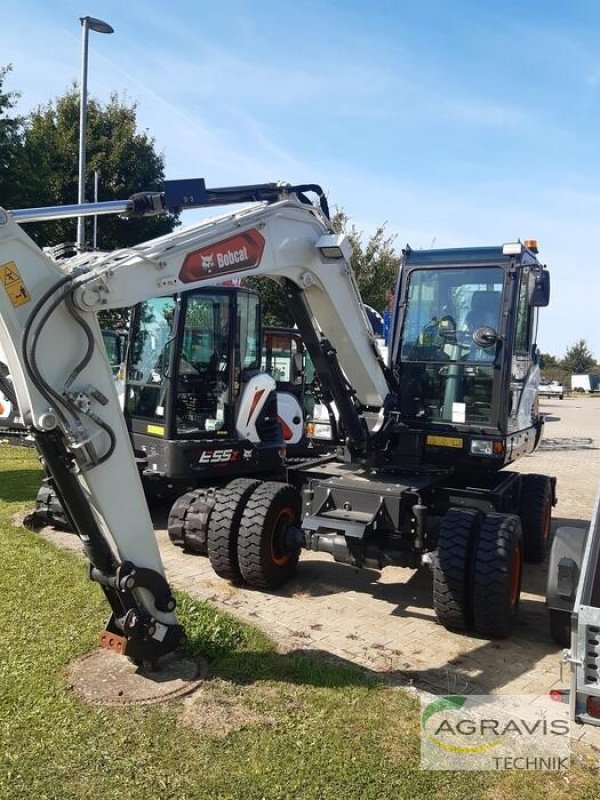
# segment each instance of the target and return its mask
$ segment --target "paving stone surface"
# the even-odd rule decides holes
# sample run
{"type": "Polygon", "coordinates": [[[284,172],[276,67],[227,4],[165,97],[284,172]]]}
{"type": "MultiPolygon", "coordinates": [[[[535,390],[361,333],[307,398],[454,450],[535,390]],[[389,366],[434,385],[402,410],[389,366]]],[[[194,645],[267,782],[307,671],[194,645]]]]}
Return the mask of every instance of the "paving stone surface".
{"type": "MultiPolygon", "coordinates": [[[[295,580],[280,590],[271,593],[231,585],[214,574],[207,559],[184,552],[170,543],[166,530],[166,511],[155,513],[156,532],[170,582],[197,598],[208,600],[239,617],[260,626],[287,651],[297,649],[320,652],[383,674],[396,685],[412,687],[436,694],[454,693],[545,694],[552,688],[568,687],[569,671],[565,666],[560,680],[561,649],[551,641],[544,599],[546,566],[525,566],[519,619],[512,638],[500,642],[449,633],[437,621],[431,606],[432,578],[427,567],[417,571],[391,567],[382,571],[358,570],[335,562],[325,554],[303,553],[295,580]]],[[[541,400],[546,419],[544,440],[537,452],[510,467],[517,471],[556,475],[558,482],[558,502],[553,513],[553,531],[561,524],[588,526],[600,480],[600,398],[574,396],[560,400],[541,400]]],[[[600,746],[600,728],[577,729],[576,735],[600,746]]],[[[56,533],[46,534],[55,540],[77,549],[77,539],[56,533]]]]}

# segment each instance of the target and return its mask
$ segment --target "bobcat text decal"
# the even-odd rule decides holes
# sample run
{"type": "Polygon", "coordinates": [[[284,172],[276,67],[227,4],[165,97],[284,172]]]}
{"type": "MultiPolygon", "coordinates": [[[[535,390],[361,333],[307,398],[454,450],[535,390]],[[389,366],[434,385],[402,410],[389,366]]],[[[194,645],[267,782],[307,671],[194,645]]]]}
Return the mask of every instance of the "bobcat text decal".
{"type": "Polygon", "coordinates": [[[237,235],[197,250],[187,254],[179,275],[181,281],[187,283],[201,279],[254,268],[260,263],[264,249],[265,243],[264,237],[254,228],[237,235]]]}

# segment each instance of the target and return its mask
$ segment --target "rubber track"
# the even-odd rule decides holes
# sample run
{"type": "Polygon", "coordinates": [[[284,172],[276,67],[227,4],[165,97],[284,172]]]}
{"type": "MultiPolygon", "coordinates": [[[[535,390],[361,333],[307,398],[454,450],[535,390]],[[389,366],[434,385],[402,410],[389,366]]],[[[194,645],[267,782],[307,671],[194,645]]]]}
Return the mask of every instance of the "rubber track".
{"type": "Polygon", "coordinates": [[[224,489],[218,490],[216,497],[216,502],[209,520],[207,538],[208,556],[212,567],[216,574],[235,583],[241,583],[242,577],[238,560],[238,533],[241,519],[248,499],[254,490],[262,484],[259,480],[247,478],[240,478],[229,483],[224,489]]]}
{"type": "Polygon", "coordinates": [[[171,509],[168,520],[168,533],[171,541],[178,546],[189,549],[200,555],[207,555],[207,530],[209,521],[214,503],[214,491],[211,487],[207,489],[197,489],[183,495],[176,500],[171,509]]]}
{"type": "Polygon", "coordinates": [[[444,517],[438,537],[438,547],[433,559],[433,606],[439,621],[446,628],[453,631],[465,631],[472,622],[470,602],[471,553],[477,530],[483,521],[483,514],[476,510],[451,508],[444,517]]]}
{"type": "Polygon", "coordinates": [[[29,516],[26,526],[33,530],[39,530],[46,526],[51,526],[59,530],[67,532],[74,532],[61,503],[54,489],[45,478],[36,496],[36,505],[34,510],[29,516]]]}

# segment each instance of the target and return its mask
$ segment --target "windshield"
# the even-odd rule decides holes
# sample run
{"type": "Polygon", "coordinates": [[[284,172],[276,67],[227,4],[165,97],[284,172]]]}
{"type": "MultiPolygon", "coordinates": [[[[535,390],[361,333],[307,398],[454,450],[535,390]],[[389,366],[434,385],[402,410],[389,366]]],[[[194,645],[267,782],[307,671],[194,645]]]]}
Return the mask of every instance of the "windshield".
{"type": "Polygon", "coordinates": [[[472,336],[479,328],[486,327],[499,332],[503,278],[503,270],[495,267],[478,268],[413,270],[410,274],[407,305],[403,324],[401,357],[403,361],[493,361],[495,353],[494,346],[485,347],[479,346],[472,336]]]}
{"type": "Polygon", "coordinates": [[[135,329],[129,354],[128,382],[126,407],[129,413],[139,416],[163,420],[165,413],[165,400],[169,376],[168,371],[171,345],[173,340],[173,325],[176,304],[173,296],[163,298],[153,298],[140,304],[137,308],[135,329]]]}
{"type": "Polygon", "coordinates": [[[226,431],[229,419],[231,359],[230,344],[230,295],[202,293],[187,295],[180,353],[177,370],[177,389],[175,405],[175,418],[178,434],[187,434],[220,431],[222,436],[226,431]]]}
{"type": "Polygon", "coordinates": [[[116,333],[109,330],[102,330],[102,336],[109,363],[113,371],[114,372],[118,371],[121,361],[121,342],[116,333]]]}
{"type": "Polygon", "coordinates": [[[497,336],[501,328],[503,269],[496,267],[475,268],[415,269],[409,275],[406,307],[401,332],[400,367],[400,397],[401,411],[404,416],[462,424],[491,425],[497,336]]]}

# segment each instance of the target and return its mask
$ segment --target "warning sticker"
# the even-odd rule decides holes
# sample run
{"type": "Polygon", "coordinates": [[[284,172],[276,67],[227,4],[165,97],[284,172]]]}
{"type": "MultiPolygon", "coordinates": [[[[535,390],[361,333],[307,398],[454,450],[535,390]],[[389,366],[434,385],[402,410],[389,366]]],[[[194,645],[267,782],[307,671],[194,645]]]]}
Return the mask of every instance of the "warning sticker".
{"type": "Polygon", "coordinates": [[[462,448],[463,444],[463,440],[462,438],[446,436],[427,435],[426,440],[426,445],[431,446],[462,448]]]}
{"type": "Polygon", "coordinates": [[[163,436],[165,431],[164,427],[159,425],[155,425],[147,424],[147,433],[155,435],[163,436]]]}
{"type": "Polygon", "coordinates": [[[11,261],[0,266],[0,283],[4,286],[10,301],[14,307],[20,306],[30,301],[31,298],[25,286],[15,262],[11,261]]]}

